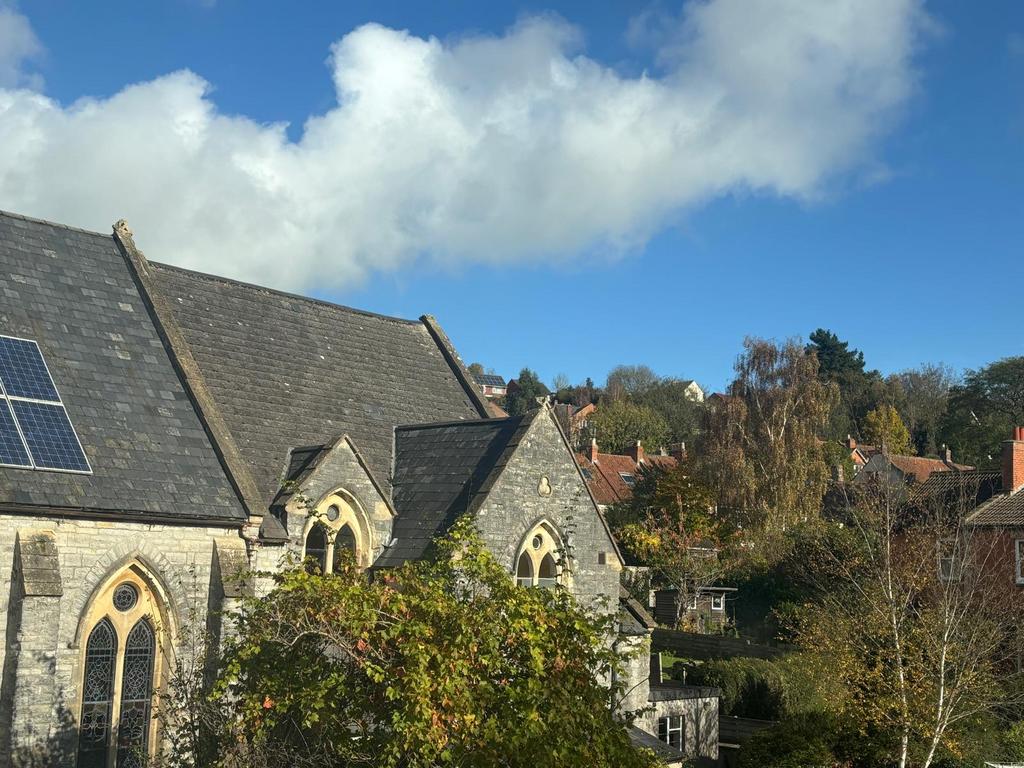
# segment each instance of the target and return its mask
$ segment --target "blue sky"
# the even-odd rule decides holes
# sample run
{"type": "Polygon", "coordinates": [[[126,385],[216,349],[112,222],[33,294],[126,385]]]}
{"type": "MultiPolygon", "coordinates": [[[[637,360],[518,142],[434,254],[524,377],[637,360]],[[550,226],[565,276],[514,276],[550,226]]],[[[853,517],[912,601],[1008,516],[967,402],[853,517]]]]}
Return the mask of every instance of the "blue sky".
{"type": "MultiPolygon", "coordinates": [[[[699,17],[694,6],[623,3],[340,3],[218,2],[80,3],[34,0],[6,10],[20,18],[21,52],[0,58],[0,137],[11,134],[47,183],[34,188],[0,160],[0,207],[102,230],[124,214],[149,257],[237,276],[392,315],[436,314],[467,362],[478,360],[509,377],[528,364],[549,381],[557,373],[600,381],[615,363],[646,363],[660,373],[695,378],[711,389],[723,387],[744,335],[784,338],[827,326],[865,352],[869,365],[889,372],[939,360],[962,369],[1024,351],[1024,4],[1014,1],[905,3],[915,20],[886,18],[886,4],[866,3],[863,15],[878,14],[877,26],[838,27],[844,73],[867,61],[865,73],[835,75],[780,69],[800,90],[782,118],[730,78],[735,50],[761,44],[728,13],[728,0],[699,17]],[[445,172],[419,158],[389,166],[404,145],[436,130],[427,120],[385,127],[380,148],[365,120],[322,128],[324,153],[298,173],[285,167],[306,132],[306,120],[340,108],[332,72],[357,72],[355,91],[390,85],[390,71],[434,37],[436,51],[459,52],[429,71],[446,82],[442,95],[471,93],[451,108],[462,125],[498,115],[493,93],[506,89],[530,107],[524,131],[561,130],[606,96],[615,113],[640,101],[654,126],[701,102],[692,97],[664,112],[647,85],[700,89],[700,77],[720,78],[725,94],[744,103],[713,123],[715,133],[775,122],[800,140],[774,133],[719,148],[714,137],[703,139],[693,161],[656,173],[617,132],[610,140],[598,125],[544,151],[571,154],[596,131],[600,162],[622,147],[621,171],[581,180],[544,199],[566,174],[585,174],[591,159],[546,177],[554,158],[511,130],[501,148],[456,155],[445,163],[474,169],[453,175],[444,206],[424,196],[445,172]],[[230,182],[238,164],[283,188],[314,189],[319,214],[306,220],[306,202],[276,227],[274,198],[251,209],[230,182]],[[187,142],[181,159],[161,139],[161,120],[191,127],[196,103],[213,105],[221,127],[193,131],[209,148],[200,172],[174,179],[196,157],[187,142]],[[34,154],[27,135],[66,149],[66,123],[91,119],[81,97],[92,97],[96,117],[58,171],[34,154]],[[534,87],[519,74],[539,64],[541,76],[570,62],[572,86],[531,102],[534,87]],[[33,119],[31,134],[2,100],[4,86],[50,100],[40,112],[22,95],[12,102],[33,119]],[[204,80],[208,91],[175,81],[155,96],[158,79],[183,69],[204,80]],[[374,222],[382,203],[364,204],[362,188],[371,202],[416,193],[374,222]],[[91,196],[59,174],[75,175],[103,192],[91,196]],[[879,49],[873,42],[903,22],[909,27],[879,49]],[[335,170],[329,147],[353,142],[335,170]],[[277,143],[259,128],[288,122],[277,143]],[[107,174],[89,142],[107,166],[119,158],[130,168],[107,174]],[[488,201],[484,208],[462,200],[447,211],[452,195],[488,201]],[[512,192],[527,179],[538,187],[521,198],[512,192]],[[350,43],[330,62],[332,44],[345,38],[350,43]],[[332,195],[352,217],[333,216],[332,195]],[[214,167],[224,154],[234,158],[229,170],[214,167]],[[489,40],[482,53],[463,44],[489,40]],[[364,153],[369,167],[352,176],[364,153]]],[[[401,99],[373,113],[373,120],[389,120],[404,111],[401,99]]],[[[790,99],[772,80],[765,101],[790,99]]],[[[820,34],[794,22],[795,34],[820,34]]]]}

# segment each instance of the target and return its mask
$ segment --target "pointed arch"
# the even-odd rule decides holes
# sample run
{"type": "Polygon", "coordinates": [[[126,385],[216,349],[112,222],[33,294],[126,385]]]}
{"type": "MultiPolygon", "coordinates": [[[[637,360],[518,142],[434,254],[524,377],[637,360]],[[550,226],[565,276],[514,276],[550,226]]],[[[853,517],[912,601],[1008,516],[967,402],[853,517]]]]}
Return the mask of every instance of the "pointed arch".
{"type": "Polygon", "coordinates": [[[143,765],[152,754],[156,743],[154,723],[154,699],[172,662],[173,624],[167,604],[152,575],[136,560],[110,575],[95,589],[85,610],[77,633],[86,637],[79,669],[80,686],[78,768],[115,766],[129,768],[143,765]]]}
{"type": "Polygon", "coordinates": [[[568,586],[570,574],[569,560],[562,535],[550,521],[543,519],[534,524],[523,537],[517,552],[515,566],[516,580],[520,585],[552,588],[558,585],[568,586]]]}
{"type": "Polygon", "coordinates": [[[307,530],[305,535],[303,556],[307,569],[318,568],[321,574],[327,573],[327,557],[328,545],[327,530],[324,525],[316,522],[307,530]]]}
{"type": "Polygon", "coordinates": [[[336,553],[335,549],[339,545],[352,551],[359,566],[365,569],[371,565],[374,545],[372,528],[369,518],[355,497],[343,489],[335,489],[322,497],[310,511],[303,533],[303,559],[309,557],[309,536],[316,526],[323,527],[325,541],[321,573],[332,573],[335,563],[340,562],[341,553],[336,553]]]}

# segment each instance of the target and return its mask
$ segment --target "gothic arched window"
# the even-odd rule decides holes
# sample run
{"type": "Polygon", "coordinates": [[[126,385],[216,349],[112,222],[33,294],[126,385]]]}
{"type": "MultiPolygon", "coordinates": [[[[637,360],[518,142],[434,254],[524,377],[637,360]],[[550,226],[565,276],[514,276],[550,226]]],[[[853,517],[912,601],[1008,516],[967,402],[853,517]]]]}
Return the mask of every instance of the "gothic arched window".
{"type": "Polygon", "coordinates": [[[562,566],[563,543],[555,528],[547,522],[541,522],[528,532],[520,547],[516,561],[516,582],[522,586],[535,586],[545,588],[552,588],[564,581],[568,574],[562,566]]]}
{"type": "Polygon", "coordinates": [[[155,635],[146,618],[141,618],[128,635],[125,645],[121,690],[121,700],[118,733],[117,766],[127,768],[140,768],[144,766],[153,690],[153,676],[155,649],[155,635]]]}
{"type": "Polygon", "coordinates": [[[91,630],[86,647],[82,694],[82,711],[80,725],[79,768],[106,767],[111,731],[111,713],[113,701],[115,663],[117,650],[117,635],[109,619],[103,619],[91,630]]]}
{"type": "Polygon", "coordinates": [[[346,552],[353,558],[357,557],[358,553],[358,549],[356,539],[351,527],[347,524],[342,526],[335,536],[332,563],[332,570],[335,571],[339,570],[346,552]]]}
{"type": "Polygon", "coordinates": [[[98,590],[85,615],[83,630],[90,628],[82,659],[78,757],[77,768],[139,768],[147,763],[152,755],[155,742],[153,731],[153,699],[160,676],[162,655],[157,652],[165,646],[161,630],[163,626],[161,604],[139,565],[132,565],[119,573],[98,590]]]}
{"type": "Polygon", "coordinates": [[[314,558],[319,565],[320,574],[329,574],[340,568],[345,551],[351,552],[356,563],[362,567],[369,567],[372,549],[371,530],[364,514],[355,502],[342,497],[341,491],[327,495],[310,513],[306,528],[304,547],[304,559],[314,558]]]}
{"type": "Polygon", "coordinates": [[[313,560],[321,573],[327,573],[327,544],[326,531],[323,525],[317,523],[312,525],[306,536],[305,543],[305,552],[304,556],[308,563],[307,567],[313,567],[313,560]]]}

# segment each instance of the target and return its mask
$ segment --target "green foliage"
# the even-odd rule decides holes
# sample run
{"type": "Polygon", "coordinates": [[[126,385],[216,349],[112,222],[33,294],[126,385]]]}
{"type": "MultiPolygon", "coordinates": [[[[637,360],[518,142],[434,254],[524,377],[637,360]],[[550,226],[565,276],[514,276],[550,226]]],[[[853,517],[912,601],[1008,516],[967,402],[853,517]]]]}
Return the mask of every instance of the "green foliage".
{"type": "Polygon", "coordinates": [[[816,354],[818,362],[818,375],[823,382],[834,383],[838,388],[840,396],[830,416],[828,438],[841,439],[847,434],[860,435],[865,415],[883,401],[887,401],[887,387],[879,372],[865,370],[864,356],[861,351],[849,348],[849,342],[841,341],[835,333],[820,328],[810,334],[806,352],[816,354]]]}
{"type": "Polygon", "coordinates": [[[1001,452],[1001,442],[1010,438],[1012,426],[1024,424],[1024,356],[1006,358],[979,369],[966,372],[963,383],[950,389],[948,410],[940,425],[939,431],[943,442],[950,446],[957,460],[980,466],[997,466],[1001,452]]]}
{"type": "Polygon", "coordinates": [[[595,618],[577,606],[566,590],[520,589],[465,523],[459,525],[451,537],[438,545],[436,558],[379,574],[371,581],[350,562],[332,577],[313,576],[296,567],[275,576],[275,588],[266,596],[245,601],[212,696],[223,713],[215,754],[203,765],[294,766],[374,765],[412,768],[441,766],[652,766],[652,760],[632,747],[623,723],[612,716],[611,705],[621,692],[601,684],[621,662],[606,641],[611,619],[595,618]]]}
{"type": "Polygon", "coordinates": [[[686,391],[686,385],[683,381],[674,379],[662,379],[651,385],[635,396],[634,400],[638,405],[645,406],[660,414],[664,418],[667,427],[666,440],[670,443],[691,443],[698,438],[703,418],[704,404],[693,400],[686,391]]]}
{"type": "Polygon", "coordinates": [[[607,376],[605,390],[610,399],[619,399],[625,397],[635,397],[643,393],[660,381],[658,375],[649,367],[645,365],[619,365],[612,369],[607,376]]]}
{"type": "Polygon", "coordinates": [[[668,430],[668,426],[663,417],[651,408],[633,403],[623,399],[603,400],[590,422],[602,451],[613,453],[624,453],[640,440],[647,451],[653,451],[665,446],[668,430]]]}
{"type": "Polygon", "coordinates": [[[895,398],[894,402],[911,434],[912,442],[919,456],[938,455],[940,446],[939,425],[947,410],[950,389],[957,383],[957,377],[949,366],[941,364],[924,364],[918,368],[903,371],[889,377],[889,383],[895,398]]]}
{"type": "Polygon", "coordinates": [[[523,368],[516,380],[516,386],[511,388],[506,397],[504,408],[512,416],[522,415],[538,407],[538,399],[549,394],[549,390],[543,383],[535,372],[528,368],[523,368]]]}
{"type": "Polygon", "coordinates": [[[859,729],[857,725],[824,712],[809,712],[787,718],[774,727],[757,732],[740,752],[739,768],[882,768],[889,765],[873,734],[859,729]]]}
{"type": "Polygon", "coordinates": [[[910,433],[894,406],[883,404],[870,411],[866,416],[864,422],[864,437],[867,442],[879,446],[885,446],[890,455],[907,455],[910,451],[910,433]]]}

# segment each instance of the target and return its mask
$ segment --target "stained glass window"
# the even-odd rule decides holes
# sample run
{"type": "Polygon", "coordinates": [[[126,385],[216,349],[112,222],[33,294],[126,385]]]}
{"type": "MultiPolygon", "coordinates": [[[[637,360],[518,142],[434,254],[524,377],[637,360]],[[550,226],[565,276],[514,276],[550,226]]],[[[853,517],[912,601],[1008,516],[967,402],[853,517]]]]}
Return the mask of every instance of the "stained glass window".
{"type": "Polygon", "coordinates": [[[125,644],[118,729],[117,768],[140,768],[144,765],[152,699],[155,640],[152,628],[146,619],[140,619],[130,632],[125,644]]]}
{"type": "Polygon", "coordinates": [[[101,768],[106,765],[111,728],[111,713],[113,694],[114,666],[117,648],[116,632],[108,619],[104,619],[92,630],[87,641],[82,696],[82,710],[79,741],[79,768],[101,768]]]}

